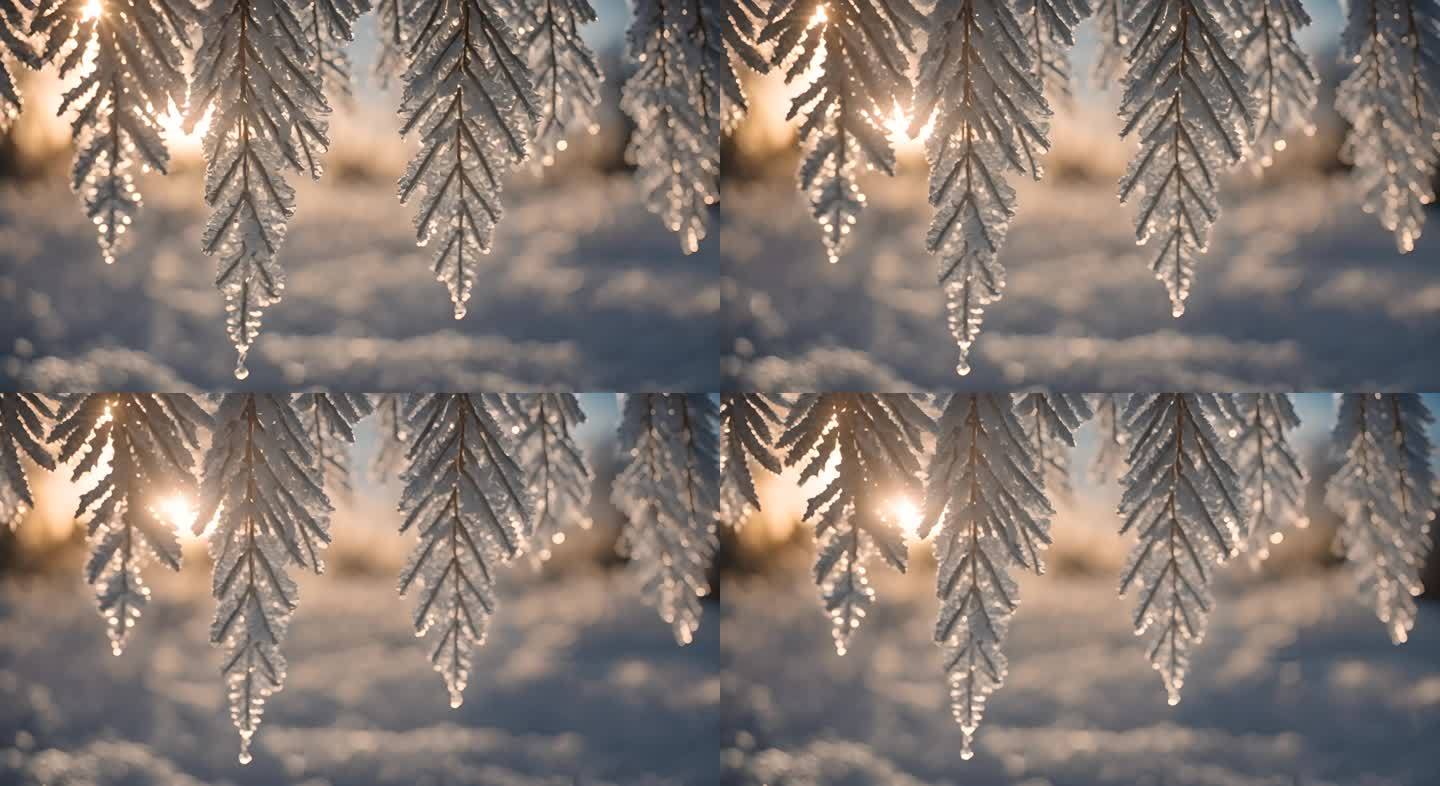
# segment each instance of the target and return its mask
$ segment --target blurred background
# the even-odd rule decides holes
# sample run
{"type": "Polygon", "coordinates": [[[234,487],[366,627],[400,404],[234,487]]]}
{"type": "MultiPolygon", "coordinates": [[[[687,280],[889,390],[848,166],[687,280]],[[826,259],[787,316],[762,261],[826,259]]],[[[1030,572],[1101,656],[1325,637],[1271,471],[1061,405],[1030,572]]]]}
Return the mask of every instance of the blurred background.
{"type": "Polygon", "coordinates": [[[784,120],[793,91],[778,74],[748,75],[751,113],[723,147],[722,260],[726,383],[761,390],[897,390],[1045,386],[1057,389],[1122,390],[1165,388],[1224,390],[1254,387],[1349,389],[1371,383],[1398,389],[1435,388],[1440,370],[1425,358],[1440,335],[1440,235],[1433,206],[1426,232],[1411,255],[1402,256],[1375,217],[1364,213],[1338,154],[1346,127],[1333,110],[1334,89],[1345,73],[1337,52],[1344,18],[1337,0],[1304,3],[1315,22],[1298,35],[1322,76],[1314,137],[1292,138],[1261,176],[1244,166],[1226,179],[1209,253],[1201,260],[1184,317],[1172,319],[1166,291],[1149,270],[1151,250],[1134,245],[1134,205],[1119,205],[1116,186],[1137,146],[1119,138],[1119,89],[1098,90],[1089,77],[1095,57],[1095,21],[1081,23],[1073,56],[1073,100],[1056,100],[1045,178],[1037,184],[1017,176],[1018,212],[1000,258],[1008,273],[1003,299],[988,308],[968,377],[955,375],[956,351],[948,331],[935,261],[922,245],[931,218],[922,141],[907,138],[903,111],[888,125],[901,159],[896,178],[871,173],[860,181],[868,203],[856,226],[853,247],[834,266],[827,263],[819,231],[794,181],[799,158],[794,126],[784,120]]]}
{"type": "MultiPolygon", "coordinates": [[[[478,388],[496,390],[545,385],[595,389],[715,389],[718,382],[718,238],[714,232],[696,255],[682,255],[680,241],[645,209],[623,150],[632,127],[618,107],[620,86],[629,71],[620,58],[631,11],[626,0],[593,0],[599,20],[580,31],[599,58],[606,79],[597,135],[578,135],[544,172],[518,171],[506,185],[505,214],[463,320],[454,321],[448,295],[430,271],[432,250],[414,246],[413,210],[397,200],[395,182],[419,144],[398,137],[399,84],[383,87],[372,74],[376,47],[374,14],[361,16],[350,52],[356,85],[353,101],[335,99],[325,176],[317,183],[293,175],[298,207],[280,257],[289,279],[283,300],[266,311],[262,335],[250,354],[248,384],[260,388],[320,385],[350,389],[478,388]]],[[[223,331],[223,297],[214,288],[214,261],[200,253],[200,232],[208,213],[202,202],[200,132],[186,134],[178,117],[166,124],[174,162],[171,176],[140,175],[145,206],[132,228],[134,245],[111,266],[103,265],[80,201],[67,187],[71,158],[69,118],[55,117],[63,86],[52,69],[36,73],[17,67],[27,107],[10,134],[0,136],[0,383],[10,388],[121,389],[233,388],[234,357],[223,331]]]]}
{"type": "MultiPolygon", "coordinates": [[[[1205,639],[1195,652],[1180,704],[1173,708],[1130,623],[1135,597],[1117,597],[1118,578],[1134,537],[1118,535],[1119,484],[1093,475],[1097,441],[1094,421],[1082,427],[1072,458],[1073,493],[1056,497],[1046,575],[1020,577],[1020,604],[1004,646],[1010,669],[1005,684],[990,697],[971,761],[960,759],[961,732],[950,713],[941,649],[932,642],[937,606],[932,544],[913,539],[920,520],[916,501],[897,495],[890,510],[911,538],[909,571],[903,576],[877,563],[870,565],[878,599],[844,656],[838,657],[812,575],[813,528],[801,520],[806,498],[824,483],[798,488],[794,471],[777,478],[757,469],[763,513],[750,516],[722,547],[722,769],[739,786],[1212,786],[1420,786],[1433,783],[1440,756],[1433,742],[1440,733],[1440,549],[1432,549],[1417,624],[1404,645],[1395,646],[1331,548],[1338,520],[1324,502],[1324,486],[1339,464],[1329,445],[1335,406],[1330,394],[1296,394],[1295,403],[1303,422],[1292,442],[1309,472],[1303,526],[1286,529],[1258,569],[1243,555],[1220,571],[1205,639]]],[[[1440,407],[1440,394],[1425,394],[1430,408],[1440,407]]]]}
{"type": "Polygon", "coordinates": [[[477,651],[464,705],[455,710],[411,625],[413,600],[396,596],[396,581],[415,536],[398,536],[400,482],[375,480],[367,470],[376,456],[376,418],[361,421],[352,453],[354,493],[337,494],[324,576],[298,575],[301,601],[282,649],[290,665],[284,690],[270,698],[249,766],[236,764],[239,740],[227,713],[219,652],[208,644],[213,607],[205,542],[189,534],[195,502],[179,496],[163,501],[184,541],[185,564],[178,574],[151,565],[145,573],[154,595],[122,657],[113,657],[90,587],[83,583],[84,529],[71,516],[87,481],[71,482],[69,467],[52,474],[29,466],[37,506],[13,532],[0,525],[0,784],[23,786],[197,786],[201,784],[339,786],[706,786],[719,783],[716,761],[719,726],[719,611],[713,590],[694,642],[683,648],[641,595],[614,548],[622,516],[609,502],[610,484],[617,470],[618,407],[614,394],[582,394],[588,418],[578,437],[595,472],[590,529],[570,532],[541,568],[522,558],[505,571],[486,645],[477,651]]]}

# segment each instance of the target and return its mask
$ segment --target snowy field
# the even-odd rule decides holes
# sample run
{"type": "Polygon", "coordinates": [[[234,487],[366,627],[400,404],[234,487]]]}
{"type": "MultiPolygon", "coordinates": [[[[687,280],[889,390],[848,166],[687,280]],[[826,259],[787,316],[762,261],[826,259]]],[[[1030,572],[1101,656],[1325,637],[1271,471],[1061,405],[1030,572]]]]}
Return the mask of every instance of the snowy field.
{"type": "Polygon", "coordinates": [[[946,325],[935,262],[922,247],[930,217],[921,163],[897,179],[871,178],[863,184],[870,201],[857,226],[854,247],[835,265],[827,265],[817,229],[787,171],[758,183],[728,183],[723,196],[721,263],[727,277],[722,304],[727,382],[771,390],[834,389],[887,390],[1038,385],[1093,390],[1173,388],[1219,390],[1267,386],[1287,389],[1432,388],[1440,381],[1440,367],[1433,359],[1440,329],[1440,213],[1431,210],[1429,226],[1413,254],[1402,257],[1374,217],[1363,213],[1345,180],[1320,178],[1227,192],[1209,255],[1201,261],[1184,317],[1174,320],[1163,286],[1150,273],[1148,249],[1135,246],[1132,207],[1118,205],[1110,179],[1019,186],[1019,212],[1001,257],[1009,278],[1003,299],[989,308],[967,378],[955,375],[956,351],[946,325]]]}
{"type": "Polygon", "coordinates": [[[1011,668],[1006,684],[991,698],[971,762],[960,760],[960,731],[950,717],[939,649],[932,644],[934,563],[915,562],[911,577],[878,581],[880,601],[843,658],[835,655],[827,621],[801,567],[771,577],[724,577],[722,758],[728,779],[743,786],[1419,786],[1435,783],[1440,754],[1440,605],[1424,603],[1409,643],[1395,648],[1369,610],[1359,606],[1341,575],[1299,576],[1222,587],[1178,707],[1167,707],[1164,689],[1129,626],[1129,603],[1116,597],[1114,579],[1051,575],[1021,581],[1021,605],[1005,647],[1011,668]]]}
{"type": "MultiPolygon", "coordinates": [[[[445,288],[430,274],[431,250],[415,247],[411,208],[398,204],[391,181],[349,182],[330,176],[320,184],[299,184],[297,212],[281,255],[289,279],[283,300],[266,310],[262,335],[250,353],[248,388],[323,386],[368,390],[561,388],[714,390],[719,383],[718,256],[714,239],[696,255],[683,256],[678,241],[642,205],[632,178],[624,173],[543,184],[520,183],[506,190],[506,210],[489,263],[476,282],[466,319],[456,322],[445,288]]],[[[109,268],[102,263],[81,208],[59,174],[29,185],[0,184],[0,387],[84,389],[223,389],[235,387],[234,354],[223,332],[223,299],[213,285],[214,262],[198,251],[205,215],[197,172],[145,181],[145,209],[134,226],[136,246],[109,268]]]]}
{"type": "Polygon", "coordinates": [[[199,563],[158,585],[155,599],[123,656],[113,658],[93,600],[75,575],[0,582],[0,784],[7,786],[280,786],[711,786],[717,782],[719,610],[711,604],[693,645],[677,648],[667,627],[618,574],[580,573],[559,581],[528,580],[507,590],[460,709],[450,710],[442,681],[428,666],[425,647],[410,631],[411,604],[394,596],[392,575],[302,579],[301,602],[284,649],[290,665],[287,687],[269,701],[250,766],[236,764],[239,741],[225,710],[219,653],[207,644],[212,605],[199,563]]]}

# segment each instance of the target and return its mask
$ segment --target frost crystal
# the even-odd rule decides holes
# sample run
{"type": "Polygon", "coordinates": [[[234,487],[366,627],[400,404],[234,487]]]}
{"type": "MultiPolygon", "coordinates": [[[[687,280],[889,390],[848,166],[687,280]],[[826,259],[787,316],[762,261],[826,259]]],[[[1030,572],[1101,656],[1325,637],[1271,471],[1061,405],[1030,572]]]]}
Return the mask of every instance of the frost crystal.
{"type": "Polygon", "coordinates": [[[244,359],[260,330],[262,310],[280,299],[285,278],[276,258],[295,207],[294,190],[283,178],[287,170],[302,171],[317,179],[321,172],[319,157],[328,145],[326,115],[330,111],[313,72],[306,67],[314,58],[296,14],[299,0],[214,0],[203,13],[203,40],[196,56],[191,90],[190,123],[197,122],[208,109],[214,113],[204,144],[207,160],[204,199],[214,210],[201,238],[204,252],[217,258],[217,285],[226,297],[227,331],[238,352],[236,378],[248,377],[244,359]]]}
{"type": "Polygon", "coordinates": [[[1370,600],[1394,643],[1405,642],[1418,614],[1414,598],[1423,591],[1419,574],[1425,564],[1436,507],[1435,479],[1427,430],[1434,420],[1418,394],[1343,393],[1333,438],[1344,462],[1327,487],[1326,502],[1343,516],[1336,544],[1351,564],[1361,592],[1370,600]]]}
{"type": "Polygon", "coordinates": [[[431,663],[447,684],[451,707],[459,707],[468,681],[474,649],[484,642],[487,624],[495,605],[494,587],[498,568],[516,556],[531,535],[530,512],[523,472],[513,457],[512,442],[483,396],[474,394],[411,395],[405,405],[405,415],[411,437],[400,509],[405,519],[399,531],[414,530],[419,537],[397,584],[402,597],[414,589],[419,595],[413,622],[417,636],[429,636],[431,663]]]}
{"type": "Polygon", "coordinates": [[[514,166],[526,160],[531,133],[539,111],[529,68],[518,53],[516,38],[492,0],[416,0],[407,17],[410,57],[402,106],[402,136],[417,130],[422,146],[399,181],[399,196],[402,204],[419,194],[414,224],[419,245],[435,247],[433,273],[448,288],[456,319],[463,318],[482,256],[490,252],[494,231],[503,216],[500,200],[504,179],[514,166]]]}
{"type": "Polygon", "coordinates": [[[1272,153],[1285,150],[1287,137],[1297,132],[1312,136],[1316,128],[1311,118],[1315,106],[1319,79],[1311,59],[1305,53],[1296,38],[1300,30],[1312,22],[1299,0],[1239,0],[1237,11],[1245,34],[1239,38],[1239,59],[1248,74],[1256,112],[1256,125],[1253,143],[1257,156],[1255,166],[1262,168],[1273,164],[1272,153]]]}
{"type": "Polygon", "coordinates": [[[1002,685],[1008,668],[1001,646],[1018,601],[1018,588],[1009,571],[1016,566],[1040,573],[1045,569],[1040,551],[1050,543],[1049,526],[1053,511],[1045,495],[1040,458],[1014,411],[1009,394],[981,395],[952,395],[940,415],[936,451],[929,468],[926,497],[925,531],[938,519],[941,528],[935,538],[937,566],[937,595],[942,603],[934,638],[946,651],[945,668],[950,689],[952,711],[963,732],[962,759],[973,757],[972,743],[990,695],[1002,685]]]}
{"type": "Polygon", "coordinates": [[[849,639],[874,603],[874,591],[868,580],[866,564],[875,555],[902,573],[906,567],[907,553],[903,535],[893,517],[896,500],[915,499],[920,488],[922,435],[933,430],[933,420],[909,394],[834,393],[801,395],[792,408],[777,447],[784,451],[787,467],[804,461],[800,482],[818,477],[825,486],[808,501],[805,518],[815,523],[818,555],[814,575],[832,623],[837,652],[846,653],[849,639]]]}
{"type": "Polygon", "coordinates": [[[738,62],[759,73],[767,73],[769,66],[768,58],[758,43],[762,20],[766,19],[766,14],[759,0],[720,0],[724,13],[723,39],[727,52],[725,67],[721,72],[721,83],[725,93],[722,98],[723,124],[725,130],[734,130],[748,110],[747,99],[740,79],[738,62]]]}
{"type": "Polygon", "coordinates": [[[597,112],[602,103],[602,72],[594,54],[581,37],[580,26],[597,21],[596,13],[588,0],[513,0],[515,7],[511,10],[521,48],[526,52],[539,97],[539,120],[534,135],[534,143],[542,167],[554,164],[556,153],[564,151],[576,133],[596,134],[599,130],[597,112]]]}
{"type": "Polygon", "coordinates": [[[575,429],[587,419],[575,395],[570,393],[516,395],[514,404],[519,461],[525,473],[527,487],[534,503],[533,532],[528,548],[535,566],[551,558],[551,547],[564,541],[567,529],[589,529],[591,522],[588,507],[590,500],[593,474],[575,437],[575,429]]]}
{"type": "Polygon", "coordinates": [[[106,621],[113,652],[119,656],[150,598],[150,589],[143,580],[142,569],[152,557],[173,570],[180,569],[181,551],[176,529],[191,523],[176,520],[165,504],[172,499],[189,506],[196,490],[194,452],[200,448],[200,434],[210,426],[210,416],[186,394],[114,394],[77,395],[69,399],[51,436],[60,446],[58,459],[62,464],[84,454],[74,469],[72,478],[77,484],[93,474],[96,482],[82,494],[75,518],[88,517],[90,556],[85,569],[85,580],[95,587],[100,612],[106,621]]]}
{"type": "Polygon", "coordinates": [[[1432,0],[1354,0],[1348,4],[1348,22],[1342,38],[1344,60],[1356,68],[1339,86],[1335,106],[1351,127],[1341,153],[1355,164],[1355,177],[1365,193],[1365,210],[1379,215],[1382,226],[1394,233],[1398,249],[1406,253],[1412,251],[1424,224],[1424,206],[1434,202],[1433,179],[1440,156],[1440,7],[1432,0]]]}
{"type": "Polygon", "coordinates": [[[18,61],[37,71],[44,63],[26,38],[29,25],[26,18],[26,9],[32,8],[31,0],[0,0],[0,132],[6,131],[23,108],[23,101],[10,66],[10,59],[18,61]]]}
{"type": "Polygon", "coordinates": [[[391,81],[403,78],[406,66],[410,37],[407,30],[408,21],[405,10],[406,0],[376,0],[375,5],[377,40],[376,56],[372,71],[382,87],[389,87],[391,81]]]}
{"type": "Polygon", "coordinates": [[[927,238],[927,249],[938,257],[939,281],[945,292],[950,330],[959,347],[958,374],[969,374],[968,353],[979,332],[987,305],[1001,297],[1005,272],[997,258],[1015,211],[1015,193],[1004,177],[1011,171],[1039,179],[1042,169],[1038,159],[1048,150],[1047,125],[1051,112],[1034,69],[1035,59],[1009,3],[1002,0],[938,0],[930,12],[928,46],[921,57],[912,134],[934,116],[935,127],[925,147],[931,168],[929,201],[936,209],[927,238]]]}
{"type": "MultiPolygon", "coordinates": [[[[799,173],[800,186],[810,200],[813,215],[820,224],[830,262],[836,262],[845,249],[866,199],[857,182],[864,167],[872,167],[893,176],[896,156],[884,125],[911,98],[908,55],[915,50],[913,35],[927,23],[910,0],[854,0],[848,3],[825,0],[774,0],[770,21],[761,33],[760,43],[774,42],[772,62],[777,68],[786,67],[785,79],[789,85],[808,78],[812,79],[793,100],[787,119],[803,116],[799,132],[804,154],[799,173]]],[[[936,25],[958,12],[952,0],[942,0],[934,17],[936,25]]],[[[921,89],[931,88],[922,76],[921,89]]]]}
{"type": "Polygon", "coordinates": [[[1126,394],[1092,394],[1091,407],[1094,412],[1098,438],[1097,448],[1090,467],[1090,476],[1096,483],[1107,483],[1121,476],[1127,453],[1128,438],[1125,431],[1122,416],[1127,400],[1126,394]]]}
{"type": "Polygon", "coordinates": [[[289,395],[227,394],[219,398],[212,441],[204,460],[200,499],[194,530],[198,534],[213,520],[208,549],[213,561],[213,593],[218,603],[210,634],[212,643],[224,647],[224,667],[232,720],[241,737],[240,763],[251,761],[250,746],[269,697],[283,687],[287,663],[279,649],[298,603],[298,589],[287,571],[292,563],[321,572],[320,552],[329,541],[328,522],[331,506],[319,481],[315,452],[289,395]]]}
{"type": "Polygon", "coordinates": [[[1119,511],[1125,520],[1120,533],[1135,532],[1139,538],[1124,569],[1119,593],[1138,588],[1138,603],[1133,617],[1135,632],[1149,643],[1149,661],[1163,678],[1171,704],[1178,704],[1192,649],[1203,638],[1206,619],[1212,604],[1209,582],[1214,569],[1236,551],[1245,506],[1235,471],[1225,456],[1213,422],[1226,417],[1223,403],[1213,394],[1132,394],[1122,418],[1132,443],[1119,511]]]}
{"type": "Polygon", "coordinates": [[[1088,0],[1016,0],[1015,9],[1020,19],[1032,58],[1036,79],[1043,93],[1052,98],[1068,98],[1072,95],[1069,51],[1075,44],[1074,28],[1092,12],[1088,0]]]}
{"type": "Polygon", "coordinates": [[[396,394],[372,396],[377,420],[377,449],[368,470],[369,476],[380,483],[400,476],[405,467],[410,433],[404,415],[404,396],[396,394]]]}
{"type": "Polygon", "coordinates": [[[347,446],[355,442],[354,425],[373,411],[373,404],[369,397],[362,394],[330,393],[306,393],[296,397],[296,406],[304,423],[307,436],[314,450],[318,483],[333,494],[338,493],[348,495],[353,492],[349,451],[347,446]]]}
{"type": "Polygon", "coordinates": [[[1305,527],[1309,524],[1303,513],[1305,474],[1286,434],[1301,425],[1288,394],[1239,394],[1240,425],[1236,440],[1238,445],[1236,466],[1242,486],[1250,492],[1250,514],[1247,527],[1248,539],[1241,547],[1248,552],[1253,567],[1269,557],[1269,546],[1283,540],[1282,530],[1289,526],[1305,527]]]}
{"type": "Polygon", "coordinates": [[[22,454],[48,470],[54,470],[54,461],[46,447],[48,442],[47,423],[56,417],[52,405],[39,395],[28,393],[0,393],[0,525],[15,526],[24,513],[35,506],[22,462],[22,454]]]}
{"type": "Polygon", "coordinates": [[[319,83],[326,92],[349,99],[353,94],[351,66],[346,47],[354,38],[354,25],[357,18],[370,11],[370,0],[306,0],[301,12],[307,44],[314,57],[311,67],[319,83]]]}
{"type": "Polygon", "coordinates": [[[1070,450],[1075,447],[1075,433],[1082,423],[1094,416],[1084,394],[1068,393],[1032,393],[1019,396],[1016,402],[1016,412],[1023,427],[1042,481],[1042,487],[1058,498],[1068,499],[1073,496],[1070,474],[1070,450]]]}
{"type": "Polygon", "coordinates": [[[635,163],[648,210],[660,216],[667,228],[679,234],[685,253],[695,253],[707,232],[710,206],[718,201],[721,84],[716,71],[725,67],[721,40],[723,20],[711,0],[636,0],[634,20],[627,35],[626,58],[636,68],[624,85],[620,106],[637,125],[626,154],[635,163]]]}
{"type": "Polygon", "coordinates": [[[198,12],[190,0],[104,0],[97,15],[91,16],[89,0],[41,0],[31,29],[47,38],[44,61],[54,61],[64,48],[69,47],[59,66],[61,78],[73,78],[60,103],[59,114],[73,112],[72,133],[76,151],[70,186],[83,197],[86,214],[96,228],[104,262],[112,264],[143,201],[135,183],[138,173],[150,168],[165,173],[170,158],[159,120],[168,111],[185,105],[187,88],[184,67],[184,50],[189,47],[185,27],[196,20],[198,12]]]}
{"type": "Polygon", "coordinates": [[[715,525],[719,503],[719,453],[718,412],[714,401],[707,394],[632,394],[625,397],[619,440],[624,467],[615,480],[611,498],[627,519],[621,542],[642,582],[646,601],[655,607],[681,644],[691,643],[701,615],[699,599],[709,592],[708,570],[719,545],[715,525]]]}
{"type": "Polygon", "coordinates": [[[783,420],[776,410],[783,411],[784,397],[767,394],[728,393],[723,395],[720,409],[722,440],[721,517],[737,526],[749,508],[761,509],[749,462],[751,458],[771,473],[779,474],[782,469],[779,459],[773,451],[774,437],[772,426],[780,426],[783,420]]]}
{"type": "Polygon", "coordinates": [[[1129,23],[1138,36],[1131,50],[1121,110],[1124,138],[1136,133],[1141,146],[1120,183],[1121,202],[1140,197],[1135,237],[1140,244],[1154,243],[1153,272],[1168,290],[1174,316],[1181,316],[1193,280],[1196,258],[1206,250],[1210,229],[1219,214],[1219,177],[1228,166],[1239,163],[1254,132],[1249,83],[1235,58],[1235,39],[1222,19],[1228,12],[1219,0],[1144,0],[1133,9],[1129,23]]]}

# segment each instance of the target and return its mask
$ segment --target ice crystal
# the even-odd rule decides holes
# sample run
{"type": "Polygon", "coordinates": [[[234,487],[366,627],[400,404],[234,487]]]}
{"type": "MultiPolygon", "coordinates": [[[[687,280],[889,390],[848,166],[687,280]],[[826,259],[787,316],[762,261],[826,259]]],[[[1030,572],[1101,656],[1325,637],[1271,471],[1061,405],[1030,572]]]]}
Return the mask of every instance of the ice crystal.
{"type": "Polygon", "coordinates": [[[576,439],[575,430],[587,419],[576,396],[570,393],[516,395],[514,402],[519,461],[525,472],[527,487],[534,502],[533,533],[527,548],[536,566],[552,557],[552,547],[564,541],[568,530],[590,528],[591,520],[588,510],[593,474],[576,439]]]}
{"type": "Polygon", "coordinates": [[[1283,530],[1289,526],[1304,527],[1308,525],[1303,509],[1306,475],[1287,435],[1301,424],[1288,394],[1241,394],[1239,398],[1240,424],[1236,438],[1238,459],[1236,466],[1242,486],[1249,491],[1250,506],[1247,527],[1247,539],[1242,548],[1249,553],[1252,566],[1256,566],[1269,556],[1269,547],[1283,539],[1283,530]]]}

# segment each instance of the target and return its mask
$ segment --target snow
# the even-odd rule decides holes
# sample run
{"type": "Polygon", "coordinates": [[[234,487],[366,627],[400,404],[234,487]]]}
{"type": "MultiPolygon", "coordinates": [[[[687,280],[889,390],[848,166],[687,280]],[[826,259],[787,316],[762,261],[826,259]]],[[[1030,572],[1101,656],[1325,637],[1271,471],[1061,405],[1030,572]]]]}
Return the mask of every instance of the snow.
{"type": "Polygon", "coordinates": [[[949,716],[939,648],[930,642],[934,617],[933,562],[917,560],[909,576],[882,577],[882,599],[844,657],[835,656],[825,634],[828,623],[800,566],[761,577],[725,574],[722,610],[722,762],[728,777],[741,786],[988,786],[1002,784],[1030,786],[1251,786],[1336,785],[1413,786],[1432,782],[1440,755],[1433,743],[1440,731],[1440,606],[1423,604],[1414,634],[1405,646],[1393,647],[1370,611],[1354,600],[1347,578],[1337,572],[1221,584],[1206,639],[1196,651],[1180,705],[1168,708],[1164,687],[1146,663],[1144,646],[1131,632],[1128,604],[1116,597],[1113,577],[1055,574],[1021,580],[1021,603],[1006,640],[1011,670],[1005,685],[991,698],[972,761],[960,761],[961,730],[949,716]]]}
{"type": "MultiPolygon", "coordinates": [[[[1440,384],[1440,373],[1430,357],[1440,336],[1440,286],[1434,282],[1434,260],[1440,256],[1440,231],[1426,232],[1411,255],[1398,255],[1391,235],[1362,210],[1352,184],[1342,177],[1303,176],[1259,188],[1252,184],[1226,189],[1209,251],[1200,261],[1184,317],[1173,319],[1164,288],[1151,275],[1146,248],[1135,246],[1132,209],[1118,205],[1110,170],[1088,179],[1069,179],[1053,155],[1046,184],[1018,184],[1018,213],[1000,257],[1008,276],[1004,297],[986,309],[985,326],[972,351],[972,374],[959,378],[934,261],[922,247],[930,218],[922,165],[911,164],[898,178],[873,177],[864,182],[868,205],[854,230],[855,246],[834,265],[827,264],[820,236],[785,171],[763,181],[726,183],[720,261],[726,274],[722,312],[727,382],[763,390],[992,388],[1040,385],[1063,390],[1204,389],[1355,389],[1370,385],[1412,390],[1440,384]]],[[[1102,170],[1115,151],[1105,146],[1064,152],[1102,170]]]]}
{"type": "Polygon", "coordinates": [[[527,567],[510,583],[460,709],[449,710],[444,684],[426,662],[427,647],[411,633],[409,604],[394,595],[392,574],[301,578],[301,602],[284,647],[290,665],[286,688],[269,700],[250,766],[236,764],[239,741],[226,713],[219,652],[206,643],[211,608],[205,572],[196,561],[177,577],[160,576],[151,607],[122,658],[112,657],[92,602],[75,576],[13,579],[0,584],[0,783],[87,786],[162,784],[412,786],[471,783],[499,786],[714,786],[717,766],[719,617],[710,608],[693,644],[681,649],[620,574],[577,572],[546,580],[529,579],[527,567]]]}
{"type": "MultiPolygon", "coordinates": [[[[461,389],[501,390],[552,385],[572,389],[716,389],[719,381],[717,242],[686,257],[675,238],[641,203],[639,190],[628,172],[510,186],[505,217],[470,299],[466,319],[455,321],[445,287],[433,280],[429,250],[415,247],[410,210],[396,202],[392,179],[348,180],[337,163],[318,186],[296,177],[298,207],[280,257],[288,278],[283,300],[266,310],[264,330],[248,356],[246,386],[256,389],[309,386],[372,390],[461,389]]],[[[214,287],[214,263],[198,249],[205,210],[197,171],[141,179],[147,205],[132,228],[137,244],[108,267],[101,262],[93,231],[75,197],[57,175],[24,185],[0,185],[0,386],[45,389],[234,389],[234,357],[224,331],[223,297],[214,287]]]]}

